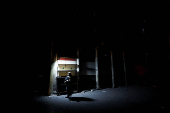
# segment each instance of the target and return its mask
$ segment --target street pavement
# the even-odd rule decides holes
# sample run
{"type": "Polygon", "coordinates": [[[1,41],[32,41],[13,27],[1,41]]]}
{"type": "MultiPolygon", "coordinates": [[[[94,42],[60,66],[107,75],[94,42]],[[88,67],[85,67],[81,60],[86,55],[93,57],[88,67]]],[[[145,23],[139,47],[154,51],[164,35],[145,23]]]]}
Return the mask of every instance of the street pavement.
{"type": "Polygon", "coordinates": [[[66,95],[62,95],[56,96],[58,95],[53,94],[49,96],[40,96],[32,98],[28,103],[23,103],[23,109],[26,111],[34,113],[80,113],[84,112],[88,113],[90,112],[97,113],[150,113],[155,112],[160,113],[164,113],[166,112],[166,108],[165,104],[160,102],[160,97],[158,97],[158,93],[157,88],[152,87],[132,86],[120,86],[122,87],[114,88],[110,88],[98,90],[88,90],[77,93],[74,93],[70,99],[66,98],[65,99],[66,95]]]}

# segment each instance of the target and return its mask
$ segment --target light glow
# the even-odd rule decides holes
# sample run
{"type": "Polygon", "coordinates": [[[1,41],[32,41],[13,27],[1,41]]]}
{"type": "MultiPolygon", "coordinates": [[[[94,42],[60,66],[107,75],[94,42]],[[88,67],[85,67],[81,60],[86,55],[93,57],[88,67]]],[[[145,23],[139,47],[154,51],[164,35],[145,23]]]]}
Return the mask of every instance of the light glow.
{"type": "Polygon", "coordinates": [[[79,58],[77,58],[77,65],[79,65],[79,58]]]}
{"type": "Polygon", "coordinates": [[[79,67],[77,67],[77,72],[79,72],[79,67]]]}
{"type": "Polygon", "coordinates": [[[77,62],[75,61],[69,61],[65,60],[67,61],[62,60],[58,60],[58,64],[77,64],[77,62]]]}

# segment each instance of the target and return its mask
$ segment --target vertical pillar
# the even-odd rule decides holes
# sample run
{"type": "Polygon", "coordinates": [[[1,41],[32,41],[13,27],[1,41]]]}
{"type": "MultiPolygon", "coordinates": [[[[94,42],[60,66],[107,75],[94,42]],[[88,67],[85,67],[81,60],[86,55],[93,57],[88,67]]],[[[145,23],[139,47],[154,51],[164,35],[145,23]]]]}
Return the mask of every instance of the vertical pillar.
{"type": "Polygon", "coordinates": [[[115,86],[114,73],[113,58],[113,51],[111,51],[111,66],[112,78],[112,87],[116,87],[115,86]]]}
{"type": "Polygon", "coordinates": [[[96,48],[95,53],[95,63],[96,77],[96,89],[99,89],[99,78],[98,65],[98,48],[96,48]]]}
{"type": "Polygon", "coordinates": [[[56,89],[55,90],[57,93],[58,95],[58,88],[59,90],[58,85],[58,79],[59,75],[58,68],[58,59],[56,62],[55,68],[53,68],[57,70],[55,72],[57,73],[53,75],[55,75],[54,77],[55,81],[54,79],[54,84],[56,85],[56,89]]]}
{"type": "Polygon", "coordinates": [[[79,70],[80,72],[79,65],[79,46],[77,49],[77,93],[79,90],[79,70]]]}
{"type": "Polygon", "coordinates": [[[51,67],[50,77],[49,84],[48,95],[51,95],[53,92],[53,71],[52,73],[53,65],[52,67],[53,59],[53,42],[52,40],[51,47],[51,65],[50,63],[51,67]]]}
{"type": "Polygon", "coordinates": [[[127,87],[127,80],[126,71],[125,58],[125,53],[123,51],[123,59],[124,69],[125,79],[125,83],[127,87]]]}
{"type": "Polygon", "coordinates": [[[52,40],[51,47],[51,65],[53,61],[52,57],[53,59],[53,42],[52,40]]]}

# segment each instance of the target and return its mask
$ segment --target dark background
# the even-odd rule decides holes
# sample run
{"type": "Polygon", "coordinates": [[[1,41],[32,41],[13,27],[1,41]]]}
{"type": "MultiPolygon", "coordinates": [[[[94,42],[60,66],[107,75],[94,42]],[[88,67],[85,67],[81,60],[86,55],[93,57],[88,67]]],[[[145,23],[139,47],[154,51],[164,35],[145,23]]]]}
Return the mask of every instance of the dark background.
{"type": "MultiPolygon", "coordinates": [[[[33,89],[34,85],[36,70],[45,70],[46,79],[45,83],[48,84],[49,79],[48,75],[50,71],[51,59],[51,45],[52,41],[56,43],[56,45],[64,50],[69,47],[76,48],[78,44],[82,48],[90,48],[95,47],[101,44],[101,42],[105,42],[109,49],[120,53],[124,50],[126,52],[127,64],[130,69],[135,56],[140,56],[141,53],[149,52],[149,63],[151,75],[158,77],[163,89],[167,84],[167,80],[169,67],[168,60],[169,49],[168,45],[169,27],[169,0],[151,2],[140,0],[135,2],[128,1],[110,2],[101,2],[97,1],[87,2],[78,1],[72,2],[57,2],[53,3],[45,2],[9,2],[5,4],[4,12],[3,29],[4,37],[7,41],[5,42],[8,54],[6,54],[12,61],[13,67],[14,67],[12,72],[16,72],[15,76],[12,76],[14,83],[19,84],[14,88],[18,93],[22,89],[17,86],[23,86],[26,93],[33,89]],[[143,27],[145,30],[145,34],[140,31],[143,27]],[[93,16],[95,11],[95,17],[93,16]]],[[[44,85],[46,89],[48,89],[48,85],[44,85]]],[[[65,55],[65,52],[59,52],[65,55]]]]}

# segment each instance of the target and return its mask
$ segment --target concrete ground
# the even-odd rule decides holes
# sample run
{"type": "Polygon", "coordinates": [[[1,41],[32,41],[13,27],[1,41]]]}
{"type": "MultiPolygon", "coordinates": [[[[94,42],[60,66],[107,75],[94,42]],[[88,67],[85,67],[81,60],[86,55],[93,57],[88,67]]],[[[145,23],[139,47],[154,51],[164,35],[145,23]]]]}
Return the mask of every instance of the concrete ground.
{"type": "Polygon", "coordinates": [[[148,88],[137,86],[123,86],[116,88],[100,89],[102,90],[87,91],[73,94],[71,99],[66,98],[65,99],[66,95],[62,95],[58,96],[57,95],[45,96],[35,97],[28,103],[24,105],[23,103],[23,105],[25,110],[34,113],[80,113],[84,112],[89,113],[89,112],[98,113],[150,113],[154,112],[161,113],[165,113],[167,108],[165,104],[161,102],[159,97],[158,96],[157,89],[153,87],[148,87],[148,88]]]}

